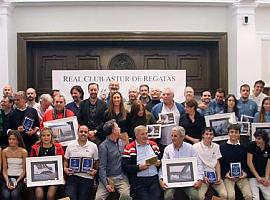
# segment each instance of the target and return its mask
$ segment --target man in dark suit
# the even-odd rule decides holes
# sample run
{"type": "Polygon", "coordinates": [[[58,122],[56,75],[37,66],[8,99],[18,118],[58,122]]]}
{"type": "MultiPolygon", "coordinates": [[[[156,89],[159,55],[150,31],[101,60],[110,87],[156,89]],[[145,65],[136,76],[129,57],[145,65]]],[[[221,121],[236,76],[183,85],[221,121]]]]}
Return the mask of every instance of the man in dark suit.
{"type": "Polygon", "coordinates": [[[80,103],[78,115],[78,123],[81,125],[86,125],[89,129],[90,130],[89,135],[89,139],[94,142],[98,145],[99,143],[105,139],[105,136],[102,129],[104,123],[105,117],[105,112],[107,108],[107,104],[103,101],[99,99],[98,98],[99,85],[96,83],[90,83],[88,86],[88,90],[90,95],[89,99],[84,100],[80,103]]]}

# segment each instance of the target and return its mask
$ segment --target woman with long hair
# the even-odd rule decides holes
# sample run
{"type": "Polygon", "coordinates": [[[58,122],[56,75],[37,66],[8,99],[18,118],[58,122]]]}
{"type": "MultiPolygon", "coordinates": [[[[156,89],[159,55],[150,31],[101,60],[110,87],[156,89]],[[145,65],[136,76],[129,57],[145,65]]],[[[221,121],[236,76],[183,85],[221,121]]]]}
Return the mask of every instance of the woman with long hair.
{"type": "Polygon", "coordinates": [[[137,100],[133,102],[130,113],[128,113],[127,121],[128,129],[128,134],[129,138],[133,140],[135,139],[135,135],[134,130],[137,126],[141,125],[145,126],[151,124],[156,124],[156,121],[153,115],[148,111],[146,109],[142,101],[141,100],[137,100]]]}
{"type": "MultiPolygon", "coordinates": [[[[30,154],[30,157],[50,156],[52,156],[59,155],[64,156],[64,151],[61,144],[54,142],[53,137],[53,133],[51,129],[49,128],[43,128],[40,133],[40,139],[37,143],[32,146],[30,154]]],[[[45,199],[50,200],[54,200],[57,189],[57,186],[44,186],[42,187],[36,187],[35,190],[35,194],[36,200],[41,200],[45,199]],[[47,198],[45,198],[44,191],[45,187],[47,190],[47,198]]]]}
{"type": "Polygon", "coordinates": [[[124,106],[123,98],[120,92],[114,92],[110,97],[109,106],[106,112],[105,113],[105,122],[110,121],[108,120],[115,119],[116,121],[116,122],[121,130],[121,139],[126,143],[128,143],[127,124],[127,112],[124,106]]]}
{"type": "Polygon", "coordinates": [[[236,95],[230,94],[229,93],[225,99],[224,109],[224,113],[229,113],[234,112],[235,114],[236,120],[238,121],[240,119],[239,112],[237,105],[237,100],[235,96],[236,95]]]}
{"type": "Polygon", "coordinates": [[[8,147],[4,149],[2,153],[3,171],[3,176],[5,184],[2,185],[2,189],[1,200],[14,200],[14,199],[18,200],[22,199],[22,194],[24,186],[24,184],[23,180],[25,176],[26,172],[25,167],[26,158],[28,154],[25,148],[25,147],[21,134],[16,130],[10,130],[8,133],[8,147]]]}
{"type": "Polygon", "coordinates": [[[257,112],[254,117],[254,123],[261,122],[261,123],[266,122],[270,122],[270,97],[265,97],[262,102],[261,108],[260,112],[257,112]]]}

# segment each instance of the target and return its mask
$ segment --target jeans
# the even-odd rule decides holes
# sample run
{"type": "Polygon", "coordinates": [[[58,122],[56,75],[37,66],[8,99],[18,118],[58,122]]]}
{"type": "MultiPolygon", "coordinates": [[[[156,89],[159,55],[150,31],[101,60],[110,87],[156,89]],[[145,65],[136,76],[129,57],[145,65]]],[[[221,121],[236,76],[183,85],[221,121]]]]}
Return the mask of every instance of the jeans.
{"type": "Polygon", "coordinates": [[[250,178],[249,181],[252,193],[252,199],[255,200],[260,200],[259,191],[260,189],[261,191],[263,196],[265,200],[266,200],[270,199],[270,186],[267,186],[267,187],[263,185],[256,180],[256,178],[250,178]]]}
{"type": "Polygon", "coordinates": [[[7,188],[5,181],[3,181],[2,189],[1,200],[20,200],[22,199],[22,195],[25,184],[22,181],[18,182],[16,188],[11,190],[7,188]]]}
{"type": "Polygon", "coordinates": [[[158,175],[154,175],[156,176],[148,177],[136,177],[136,181],[132,180],[134,181],[131,180],[132,184],[131,185],[132,196],[134,200],[159,200],[160,198],[161,191],[159,183],[158,175]]]}
{"type": "MultiPolygon", "coordinates": [[[[132,198],[130,196],[130,187],[128,182],[127,177],[124,176],[123,178],[116,178],[112,177],[110,178],[114,181],[113,182],[116,192],[117,190],[120,195],[119,200],[132,200],[132,198]]],[[[97,191],[96,195],[95,200],[106,200],[106,199],[109,195],[110,194],[105,187],[100,181],[97,191]]]]}
{"type": "Polygon", "coordinates": [[[67,196],[70,197],[71,200],[89,200],[90,198],[90,194],[93,187],[93,179],[89,179],[81,177],[74,175],[70,175],[67,180],[66,185],[65,191],[67,196]]]}

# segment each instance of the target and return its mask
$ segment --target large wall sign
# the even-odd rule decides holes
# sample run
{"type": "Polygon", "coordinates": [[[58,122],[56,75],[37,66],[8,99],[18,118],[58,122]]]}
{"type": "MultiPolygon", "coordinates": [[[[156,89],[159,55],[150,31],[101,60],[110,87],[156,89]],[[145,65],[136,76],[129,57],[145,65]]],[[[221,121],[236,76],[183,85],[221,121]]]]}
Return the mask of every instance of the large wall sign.
{"type": "Polygon", "coordinates": [[[131,86],[135,86],[138,87],[142,84],[147,84],[150,88],[155,87],[162,89],[166,87],[169,87],[173,89],[175,94],[175,100],[178,102],[182,102],[184,99],[184,89],[186,85],[186,70],[52,70],[52,89],[59,89],[66,98],[68,102],[72,100],[70,93],[71,87],[75,85],[80,85],[83,89],[85,93],[85,97],[83,98],[88,98],[88,83],[95,82],[99,84],[100,92],[106,90],[108,93],[109,91],[108,87],[111,80],[117,80],[120,84],[120,91],[124,97],[128,100],[128,91],[131,86]]]}

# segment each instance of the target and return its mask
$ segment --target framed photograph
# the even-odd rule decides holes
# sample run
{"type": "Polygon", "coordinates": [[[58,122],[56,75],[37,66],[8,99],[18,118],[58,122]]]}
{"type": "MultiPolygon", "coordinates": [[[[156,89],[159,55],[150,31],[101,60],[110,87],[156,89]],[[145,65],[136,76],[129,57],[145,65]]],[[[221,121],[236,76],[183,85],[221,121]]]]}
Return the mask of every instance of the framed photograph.
{"type": "Polygon", "coordinates": [[[27,183],[27,187],[53,185],[65,184],[64,183],[62,156],[47,156],[43,157],[30,157],[26,158],[26,171],[27,183]]]}
{"type": "Polygon", "coordinates": [[[93,158],[83,157],[82,159],[82,163],[81,172],[88,173],[89,171],[89,170],[93,169],[94,158],[93,160],[93,158]]]}
{"type": "Polygon", "coordinates": [[[159,113],[159,119],[161,122],[163,127],[164,126],[171,126],[176,125],[176,122],[174,112],[170,112],[166,113],[159,113]]]}
{"type": "Polygon", "coordinates": [[[52,129],[54,138],[55,141],[63,145],[64,146],[66,146],[71,142],[77,139],[78,122],[76,116],[71,116],[73,117],[69,117],[55,120],[44,122],[44,127],[47,127],[52,129]]]}
{"type": "Polygon", "coordinates": [[[215,131],[215,136],[213,140],[214,141],[219,141],[228,139],[228,134],[227,130],[229,125],[232,123],[236,123],[235,115],[234,111],[233,113],[228,113],[211,115],[205,116],[205,120],[207,128],[208,127],[212,127],[215,131]]]}
{"type": "Polygon", "coordinates": [[[255,131],[259,129],[261,129],[265,130],[268,134],[269,140],[270,138],[270,123],[252,123],[251,125],[252,129],[251,130],[252,140],[255,140],[254,135],[255,131]]]}
{"type": "Polygon", "coordinates": [[[69,168],[72,169],[73,172],[76,173],[80,172],[81,162],[81,158],[77,157],[73,157],[69,158],[69,168]]]}
{"type": "Polygon", "coordinates": [[[250,136],[250,122],[237,122],[238,125],[239,123],[240,129],[240,135],[243,135],[250,136]]]}
{"type": "Polygon", "coordinates": [[[150,124],[152,125],[147,125],[146,129],[147,127],[148,137],[149,138],[160,138],[161,136],[161,124],[150,124]]]}
{"type": "Polygon", "coordinates": [[[194,184],[198,179],[198,175],[197,158],[195,157],[189,157],[189,158],[169,159],[162,159],[162,165],[163,181],[167,184],[169,188],[180,187],[186,187],[194,185],[194,184]]]}
{"type": "Polygon", "coordinates": [[[241,115],[240,121],[243,122],[248,122],[253,123],[254,117],[253,117],[246,115],[241,115]]]}

